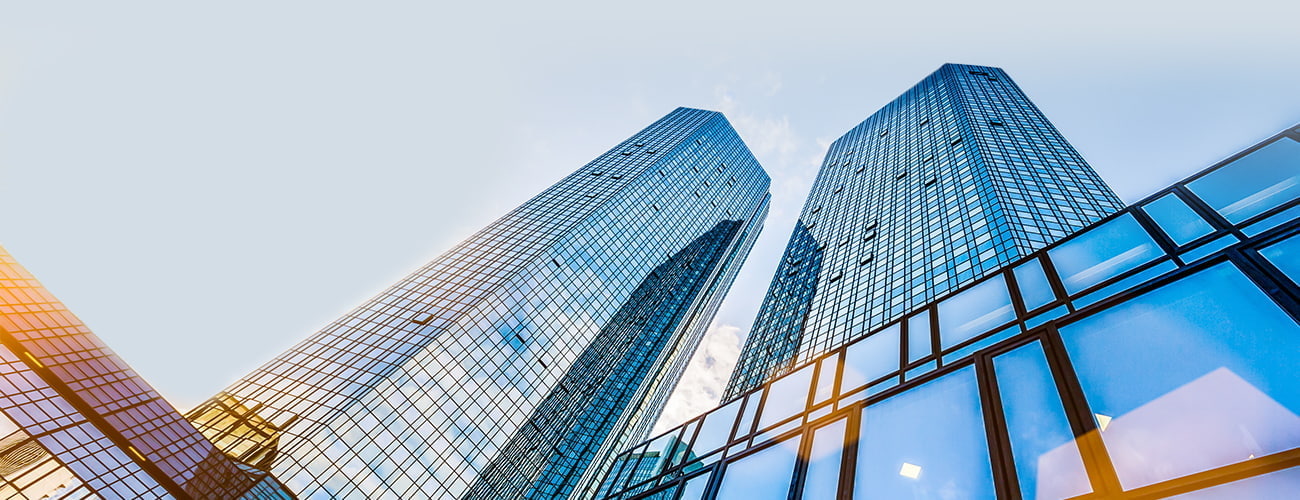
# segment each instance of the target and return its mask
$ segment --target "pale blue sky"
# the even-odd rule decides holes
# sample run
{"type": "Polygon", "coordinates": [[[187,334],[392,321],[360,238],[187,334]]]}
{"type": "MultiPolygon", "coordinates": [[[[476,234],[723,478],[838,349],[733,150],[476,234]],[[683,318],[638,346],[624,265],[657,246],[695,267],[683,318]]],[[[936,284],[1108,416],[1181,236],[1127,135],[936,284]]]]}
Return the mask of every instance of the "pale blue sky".
{"type": "Polygon", "coordinates": [[[682,105],[724,111],[773,177],[773,209],[765,231],[722,310],[706,348],[714,359],[712,371],[696,368],[670,419],[707,408],[756,310],[827,143],[946,61],[1004,67],[1123,198],[1130,202],[1300,120],[1300,59],[1295,50],[1296,2],[915,3],[739,2],[733,5],[674,1],[444,5],[421,2],[227,2],[203,5],[159,2],[2,2],[0,12],[0,242],[162,393],[183,408],[197,403],[673,108],[682,105]]]}

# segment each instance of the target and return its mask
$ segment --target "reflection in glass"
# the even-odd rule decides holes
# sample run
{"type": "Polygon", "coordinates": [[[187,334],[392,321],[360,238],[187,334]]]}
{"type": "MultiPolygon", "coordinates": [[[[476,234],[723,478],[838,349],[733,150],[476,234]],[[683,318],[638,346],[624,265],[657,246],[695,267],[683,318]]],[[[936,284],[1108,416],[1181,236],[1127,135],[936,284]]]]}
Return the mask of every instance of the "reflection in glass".
{"type": "Polygon", "coordinates": [[[1034,342],[994,358],[994,363],[998,386],[1022,497],[1026,499],[1054,499],[1067,498],[1091,492],[1091,486],[1041,344],[1034,342]]]}
{"type": "Polygon", "coordinates": [[[726,466],[715,500],[786,500],[791,485],[794,467],[801,438],[797,436],[730,463],[726,466]]]}
{"type": "Polygon", "coordinates": [[[1249,478],[1197,491],[1175,496],[1168,498],[1182,500],[1231,500],[1254,499],[1274,499],[1293,498],[1300,489],[1300,466],[1249,478]]]}
{"type": "Polygon", "coordinates": [[[1068,293],[1074,294],[1164,255],[1155,242],[1128,212],[1116,218],[1089,230],[1048,251],[1050,257],[1057,270],[1068,293]]]}
{"type": "Polygon", "coordinates": [[[804,411],[812,380],[814,365],[809,365],[772,383],[768,389],[758,426],[760,430],[804,411]]]}
{"type": "Polygon", "coordinates": [[[1050,284],[1045,274],[1039,259],[1035,258],[1017,267],[1013,271],[1026,311],[1032,311],[1053,301],[1055,297],[1050,284]]]}
{"type": "Polygon", "coordinates": [[[923,311],[914,315],[907,320],[908,326],[908,362],[911,363],[931,354],[932,350],[930,320],[928,311],[923,311]]]}
{"type": "Polygon", "coordinates": [[[1295,282],[1300,284],[1300,237],[1293,236],[1260,250],[1260,254],[1295,282]]]}
{"type": "Polygon", "coordinates": [[[712,475],[711,473],[706,473],[687,480],[683,489],[683,492],[679,500],[701,500],[705,490],[712,475]]]}
{"type": "Polygon", "coordinates": [[[1300,351],[1300,327],[1232,264],[1222,263],[1059,329],[1088,402],[1099,423],[1106,423],[1101,433],[1121,481],[1126,488],[1137,487],[1300,446],[1300,384],[1295,383],[1295,354],[1300,351]]]}
{"type": "Polygon", "coordinates": [[[806,476],[802,498],[808,500],[816,500],[836,498],[838,487],[846,426],[846,419],[841,419],[814,431],[812,444],[808,459],[806,476]]]}
{"type": "Polygon", "coordinates": [[[704,419],[691,450],[696,456],[701,456],[719,448],[729,441],[730,434],[743,399],[737,399],[731,403],[708,414],[704,419]]]}
{"type": "Polygon", "coordinates": [[[1188,183],[1188,188],[1231,222],[1236,224],[1300,196],[1300,142],[1286,138],[1282,138],[1198,179],[1188,183]]]}
{"type": "Polygon", "coordinates": [[[1015,319],[1015,313],[1007,286],[1000,274],[939,303],[938,308],[941,348],[947,349],[990,329],[1015,319]]]}
{"type": "Polygon", "coordinates": [[[819,364],[817,383],[814,389],[813,400],[814,405],[826,400],[833,395],[834,384],[838,368],[838,355],[832,355],[823,359],[819,364]]]}
{"type": "Polygon", "coordinates": [[[870,382],[898,370],[901,349],[900,342],[900,325],[897,323],[847,347],[845,351],[845,359],[843,373],[841,377],[841,394],[845,394],[870,382]]]}
{"type": "Polygon", "coordinates": [[[1175,194],[1171,193],[1143,206],[1143,209],[1177,245],[1181,246],[1213,232],[1213,227],[1200,216],[1175,194]]]}
{"type": "Polygon", "coordinates": [[[974,369],[966,367],[866,408],[863,417],[858,452],[854,493],[854,499],[927,499],[956,498],[969,499],[994,497],[993,481],[974,369]]]}

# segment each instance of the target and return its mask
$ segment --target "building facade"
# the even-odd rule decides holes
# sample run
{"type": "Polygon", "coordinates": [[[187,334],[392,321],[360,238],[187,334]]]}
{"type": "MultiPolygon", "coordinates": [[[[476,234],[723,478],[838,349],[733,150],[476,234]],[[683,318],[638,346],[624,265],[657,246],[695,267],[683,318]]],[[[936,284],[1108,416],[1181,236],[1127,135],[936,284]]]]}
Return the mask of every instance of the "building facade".
{"type": "Polygon", "coordinates": [[[76,498],[291,499],[291,495],[263,471],[244,467],[221,452],[51,294],[4,250],[0,247],[0,499],[76,498]]]}
{"type": "Polygon", "coordinates": [[[303,498],[563,498],[592,494],[600,472],[616,450],[647,435],[761,227],[767,211],[769,179],[721,113],[679,108],[583,167],[438,258],[244,378],[189,414],[198,427],[230,454],[271,472],[303,498]]]}
{"type": "Polygon", "coordinates": [[[1300,124],[1061,240],[993,270],[981,279],[941,295],[896,320],[875,328],[698,418],[622,453],[603,482],[603,500],[716,500],[997,498],[1002,499],[1291,499],[1300,489],[1300,386],[1294,377],[1300,332],[1300,124]],[[915,366],[908,353],[919,340],[935,353],[915,366]]]}
{"type": "MultiPolygon", "coordinates": [[[[1001,68],[946,64],[831,144],[749,336],[723,399],[728,399],[877,327],[894,320],[941,295],[995,272],[1001,267],[1123,207],[1122,203],[1001,68]]],[[[919,344],[911,352],[914,361],[927,354],[919,344]]]]}

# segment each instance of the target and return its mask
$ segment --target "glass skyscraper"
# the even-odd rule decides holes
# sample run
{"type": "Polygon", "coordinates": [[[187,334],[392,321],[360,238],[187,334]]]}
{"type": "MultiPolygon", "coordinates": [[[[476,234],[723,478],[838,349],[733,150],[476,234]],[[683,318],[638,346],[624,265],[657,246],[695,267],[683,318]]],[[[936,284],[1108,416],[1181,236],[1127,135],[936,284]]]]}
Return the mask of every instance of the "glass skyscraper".
{"type": "MultiPolygon", "coordinates": [[[[723,399],[730,398],[917,308],[946,293],[996,272],[999,268],[1121,208],[1123,204],[1000,68],[946,64],[832,143],[744,347],[723,399]]],[[[918,362],[933,354],[932,346],[921,336],[913,337],[908,361],[918,362]]],[[[923,316],[912,319],[918,332],[928,319],[923,316]]]]}
{"type": "Polygon", "coordinates": [[[265,472],[239,464],[222,453],[55,298],[4,250],[0,247],[0,499],[78,498],[287,499],[291,496],[265,472]]]}
{"type": "Polygon", "coordinates": [[[1300,386],[1295,375],[1300,344],[1300,124],[1041,249],[1018,257],[886,324],[852,336],[846,344],[794,366],[790,372],[737,395],[714,410],[618,455],[603,482],[601,500],[706,500],[1095,499],[1266,500],[1295,497],[1300,490],[1300,386]],[[919,337],[934,353],[914,364],[909,354],[919,337]]]}
{"type": "Polygon", "coordinates": [[[647,435],[759,231],[767,212],[769,179],[723,116],[716,112],[678,108],[193,410],[189,417],[226,452],[252,466],[268,470],[303,498],[561,498],[590,494],[613,453],[647,435]]]}

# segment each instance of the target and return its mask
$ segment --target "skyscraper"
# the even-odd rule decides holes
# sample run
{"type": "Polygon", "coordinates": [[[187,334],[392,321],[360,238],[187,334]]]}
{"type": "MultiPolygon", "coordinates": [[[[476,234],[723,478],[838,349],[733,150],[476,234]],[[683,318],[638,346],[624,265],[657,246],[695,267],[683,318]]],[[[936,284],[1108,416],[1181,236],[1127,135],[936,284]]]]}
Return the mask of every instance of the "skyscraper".
{"type": "Polygon", "coordinates": [[[0,247],[0,497],[8,499],[79,498],[273,499],[292,498],[264,471],[245,467],[226,457],[26,271],[0,247]]]}
{"type": "Polygon", "coordinates": [[[1300,488],[1300,389],[1295,376],[1296,356],[1300,351],[1300,124],[1286,130],[1122,210],[909,311],[929,320],[917,324],[907,315],[863,333],[699,417],[618,454],[603,483],[600,500],[706,500],[1095,499],[1266,500],[1295,497],[1300,488]],[[917,335],[936,352],[918,364],[908,363],[917,335]]]}
{"type": "Polygon", "coordinates": [[[616,446],[647,434],[758,233],[766,214],[768,177],[721,114],[681,107],[639,132],[441,256],[228,388],[189,414],[202,431],[229,453],[267,469],[304,498],[560,498],[589,490],[596,472],[588,464],[607,461],[616,446]]]}
{"type": "MultiPolygon", "coordinates": [[[[1121,208],[1123,204],[1000,68],[946,64],[831,144],[724,395],[726,400],[902,315],[1121,208]]],[[[918,362],[932,353],[929,344],[918,336],[908,357],[918,362]]]]}

